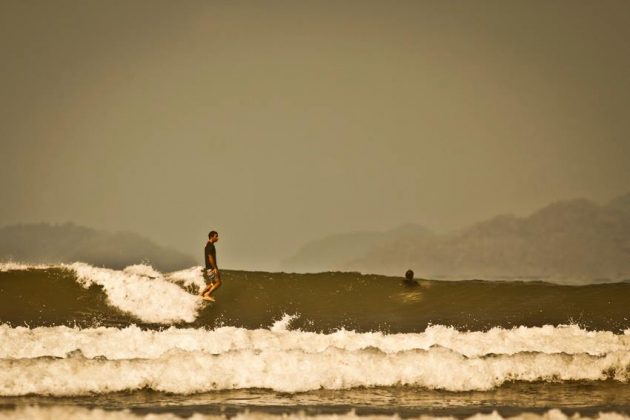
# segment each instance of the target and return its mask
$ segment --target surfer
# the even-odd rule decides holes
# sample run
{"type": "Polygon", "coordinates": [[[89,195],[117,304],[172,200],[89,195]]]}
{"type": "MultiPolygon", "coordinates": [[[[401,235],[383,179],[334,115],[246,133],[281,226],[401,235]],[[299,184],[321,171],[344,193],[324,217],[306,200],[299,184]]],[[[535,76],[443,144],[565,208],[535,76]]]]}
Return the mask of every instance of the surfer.
{"type": "Polygon", "coordinates": [[[216,301],[211,295],[215,290],[221,286],[221,278],[217,263],[215,244],[219,239],[218,233],[214,230],[209,232],[208,236],[208,240],[205,246],[204,251],[205,268],[203,270],[203,276],[206,282],[207,286],[200,294],[201,298],[207,301],[216,301]]]}
{"type": "Polygon", "coordinates": [[[411,269],[407,270],[405,274],[405,278],[403,281],[404,286],[414,287],[419,285],[417,281],[415,280],[414,279],[414,272],[411,269]]]}

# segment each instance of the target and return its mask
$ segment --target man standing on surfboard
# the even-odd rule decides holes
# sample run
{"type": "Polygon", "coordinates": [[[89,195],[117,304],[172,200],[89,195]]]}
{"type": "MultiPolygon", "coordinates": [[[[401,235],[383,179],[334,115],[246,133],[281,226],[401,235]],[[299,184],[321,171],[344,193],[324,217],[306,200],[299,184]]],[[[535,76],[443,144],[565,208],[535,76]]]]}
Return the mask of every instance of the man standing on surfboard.
{"type": "Polygon", "coordinates": [[[221,280],[216,257],[216,250],[214,245],[219,239],[218,233],[215,231],[210,231],[208,235],[208,240],[204,250],[205,267],[203,270],[203,276],[207,284],[206,288],[200,293],[203,300],[210,301],[216,301],[211,295],[215,290],[221,286],[221,280]]]}

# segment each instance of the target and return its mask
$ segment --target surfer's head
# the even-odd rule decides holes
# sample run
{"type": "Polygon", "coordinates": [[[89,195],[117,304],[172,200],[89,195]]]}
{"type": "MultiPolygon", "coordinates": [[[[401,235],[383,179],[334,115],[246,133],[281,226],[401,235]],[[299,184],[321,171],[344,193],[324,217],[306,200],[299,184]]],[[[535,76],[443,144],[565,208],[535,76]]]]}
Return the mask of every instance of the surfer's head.
{"type": "Polygon", "coordinates": [[[218,232],[217,232],[213,230],[211,231],[210,231],[208,235],[208,239],[213,242],[214,242],[218,241],[219,237],[218,236],[218,232]]]}
{"type": "Polygon", "coordinates": [[[407,270],[405,274],[405,278],[410,281],[413,280],[414,274],[414,272],[410,269],[408,270],[407,270]]]}

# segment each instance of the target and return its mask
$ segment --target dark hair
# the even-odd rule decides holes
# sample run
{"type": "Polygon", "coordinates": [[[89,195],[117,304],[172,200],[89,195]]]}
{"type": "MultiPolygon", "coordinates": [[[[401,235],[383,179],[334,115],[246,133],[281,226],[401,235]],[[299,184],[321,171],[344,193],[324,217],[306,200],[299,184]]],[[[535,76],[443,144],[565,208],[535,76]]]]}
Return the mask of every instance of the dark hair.
{"type": "Polygon", "coordinates": [[[410,269],[408,270],[407,270],[405,274],[405,278],[408,280],[412,280],[414,276],[414,272],[410,269]]]}
{"type": "Polygon", "coordinates": [[[209,232],[208,237],[210,239],[214,236],[219,234],[217,233],[219,232],[217,232],[213,230],[209,232]]]}

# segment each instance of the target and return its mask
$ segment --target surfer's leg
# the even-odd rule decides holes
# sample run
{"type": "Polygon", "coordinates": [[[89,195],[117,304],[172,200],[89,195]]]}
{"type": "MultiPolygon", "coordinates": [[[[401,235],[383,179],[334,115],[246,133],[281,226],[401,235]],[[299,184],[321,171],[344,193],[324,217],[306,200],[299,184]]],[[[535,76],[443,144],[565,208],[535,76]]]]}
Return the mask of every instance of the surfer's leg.
{"type": "Polygon", "coordinates": [[[204,297],[205,295],[209,293],[212,288],[213,284],[214,276],[210,276],[206,269],[203,272],[203,277],[206,283],[206,287],[200,292],[200,296],[204,297]]]}
{"type": "Polygon", "coordinates": [[[205,288],[198,294],[203,297],[204,296],[210,291],[212,287],[212,283],[208,284],[207,284],[205,288]]]}
{"type": "Polygon", "coordinates": [[[208,296],[210,296],[214,291],[220,287],[222,283],[220,277],[216,277],[211,285],[210,289],[207,293],[208,296]]]}

